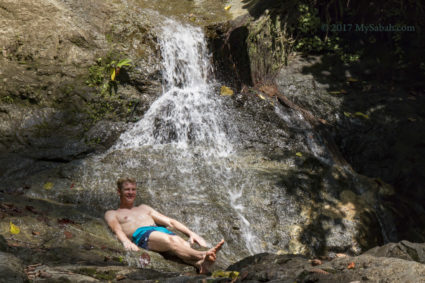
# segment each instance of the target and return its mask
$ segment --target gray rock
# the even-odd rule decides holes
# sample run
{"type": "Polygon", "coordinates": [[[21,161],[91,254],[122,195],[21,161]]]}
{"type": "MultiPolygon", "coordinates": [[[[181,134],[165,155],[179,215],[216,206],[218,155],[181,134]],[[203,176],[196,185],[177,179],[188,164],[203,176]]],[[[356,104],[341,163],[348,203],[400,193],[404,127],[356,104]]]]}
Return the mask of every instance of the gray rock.
{"type": "Polygon", "coordinates": [[[11,254],[10,253],[0,252],[0,282],[2,283],[17,282],[17,283],[26,281],[26,276],[23,269],[22,263],[18,258],[11,254]]]}
{"type": "Polygon", "coordinates": [[[398,243],[390,243],[383,246],[377,247],[367,251],[365,254],[374,256],[379,257],[387,257],[398,258],[406,260],[415,261],[420,263],[425,264],[425,243],[414,243],[407,241],[402,241],[398,243]]]}

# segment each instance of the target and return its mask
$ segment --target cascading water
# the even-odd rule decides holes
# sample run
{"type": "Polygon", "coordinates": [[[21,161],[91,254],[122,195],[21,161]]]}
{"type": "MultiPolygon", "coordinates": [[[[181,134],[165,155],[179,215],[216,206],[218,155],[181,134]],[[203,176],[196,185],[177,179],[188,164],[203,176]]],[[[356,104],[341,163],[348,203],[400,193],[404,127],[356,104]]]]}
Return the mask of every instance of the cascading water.
{"type": "Polygon", "coordinates": [[[143,119],[136,124],[131,130],[122,135],[120,141],[115,148],[132,148],[149,145],[173,144],[180,148],[186,148],[199,146],[211,154],[219,156],[226,156],[232,151],[232,147],[225,134],[220,104],[215,98],[214,85],[207,80],[211,72],[211,68],[205,40],[201,29],[187,26],[183,26],[169,20],[162,28],[159,40],[163,58],[164,94],[153,103],[143,119]]]}
{"type": "MultiPolygon", "coordinates": [[[[131,129],[123,134],[113,150],[144,148],[157,152],[167,150],[167,160],[151,160],[153,168],[167,168],[163,175],[165,179],[176,180],[177,186],[183,189],[173,195],[184,198],[187,204],[203,205],[211,200],[213,194],[219,195],[221,191],[227,191],[228,196],[224,195],[223,199],[229,197],[229,203],[240,221],[242,236],[245,240],[247,248],[251,254],[262,251],[248,221],[243,214],[245,207],[238,199],[242,197],[244,189],[241,187],[233,189],[234,179],[241,178],[240,173],[229,167],[229,158],[233,151],[233,145],[225,132],[232,128],[226,121],[226,112],[219,100],[216,87],[211,75],[211,66],[204,35],[201,29],[184,25],[168,20],[161,30],[159,40],[163,58],[164,93],[151,106],[143,118],[131,129]]],[[[203,228],[199,219],[203,215],[195,217],[195,230],[201,231],[203,228]]],[[[150,191],[162,186],[159,183],[154,181],[149,183],[150,191]]],[[[250,177],[243,178],[248,181],[250,177]]]]}

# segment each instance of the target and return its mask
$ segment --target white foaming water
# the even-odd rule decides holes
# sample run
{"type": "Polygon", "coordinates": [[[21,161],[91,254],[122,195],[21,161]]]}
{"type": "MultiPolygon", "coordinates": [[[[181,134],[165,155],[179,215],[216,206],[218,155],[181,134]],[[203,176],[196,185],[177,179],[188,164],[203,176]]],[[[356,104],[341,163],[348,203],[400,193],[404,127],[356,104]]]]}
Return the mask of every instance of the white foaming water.
{"type": "Polygon", "coordinates": [[[211,73],[211,68],[204,35],[201,29],[189,26],[184,26],[168,19],[162,29],[159,38],[163,59],[164,92],[161,97],[154,102],[143,118],[130,130],[121,136],[120,142],[116,145],[115,149],[132,148],[149,145],[174,144],[181,148],[200,146],[207,150],[210,155],[226,156],[233,150],[222,129],[223,125],[219,116],[221,108],[218,101],[214,98],[213,83],[209,82],[208,78],[211,73]]]}

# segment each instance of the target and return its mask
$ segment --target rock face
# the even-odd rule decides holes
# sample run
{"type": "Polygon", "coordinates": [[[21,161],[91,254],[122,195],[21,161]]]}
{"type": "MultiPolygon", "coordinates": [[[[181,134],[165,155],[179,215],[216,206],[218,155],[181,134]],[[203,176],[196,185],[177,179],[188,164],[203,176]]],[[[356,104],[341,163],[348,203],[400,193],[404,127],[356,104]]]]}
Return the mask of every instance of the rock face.
{"type": "MultiPolygon", "coordinates": [[[[320,265],[312,264],[313,261],[301,256],[287,255],[261,254],[246,258],[241,261],[229,266],[226,270],[233,271],[238,271],[241,277],[235,282],[342,282],[361,282],[365,281],[378,282],[382,281],[387,282],[422,282],[425,278],[425,265],[417,262],[406,259],[400,259],[399,255],[394,257],[388,253],[384,256],[383,254],[378,255],[375,249],[386,250],[392,250],[394,246],[403,244],[391,244],[371,250],[366,253],[356,257],[348,257],[346,256],[332,260],[316,261],[320,265]]],[[[424,244],[414,244],[405,242],[405,244],[413,246],[423,252],[424,244]]]]}
{"type": "Polygon", "coordinates": [[[22,1],[18,4],[13,1],[0,1],[1,25],[5,27],[0,36],[1,47],[0,90],[0,154],[1,166],[8,164],[8,168],[1,168],[0,179],[15,178],[19,177],[17,171],[30,173],[48,167],[56,166],[55,162],[66,162],[83,156],[93,151],[110,146],[111,142],[122,130],[122,125],[114,122],[122,120],[127,121],[139,118],[159,92],[159,67],[155,39],[147,19],[133,10],[126,10],[125,4],[116,2],[94,1],[87,3],[83,1],[22,1]],[[101,84],[108,84],[109,75],[105,73],[94,73],[97,67],[124,58],[132,59],[132,68],[122,69],[116,80],[121,82],[109,94],[100,92],[101,84]],[[100,120],[108,120],[102,123],[110,123],[107,127],[95,123],[100,120]],[[99,86],[91,86],[94,74],[99,86]]]}
{"type": "Polygon", "coordinates": [[[23,268],[22,263],[18,258],[11,254],[10,253],[0,252],[0,282],[4,283],[9,282],[25,282],[26,280],[26,276],[23,268]]]}
{"type": "MultiPolygon", "coordinates": [[[[356,172],[391,184],[394,188],[394,193],[382,199],[386,208],[382,213],[388,226],[387,240],[409,239],[413,241],[425,241],[425,236],[423,232],[425,212],[423,208],[424,196],[422,188],[424,181],[425,164],[422,159],[414,157],[425,154],[422,142],[424,138],[425,126],[421,108],[424,103],[424,94],[419,82],[414,84],[406,82],[397,77],[391,82],[379,81],[380,75],[368,60],[351,64],[343,63],[335,56],[304,56],[290,52],[292,42],[285,35],[285,25],[290,26],[294,18],[285,12],[287,8],[278,1],[252,1],[250,14],[225,24],[211,26],[209,30],[211,44],[218,72],[223,74],[222,79],[238,88],[245,86],[253,86],[258,90],[264,85],[271,85],[290,102],[307,111],[322,122],[320,128],[330,134],[341,154],[356,172]],[[414,215],[420,223],[405,219],[404,215],[414,215]],[[229,75],[236,72],[236,76],[229,75]]],[[[314,126],[317,132],[319,127],[314,126]]]]}

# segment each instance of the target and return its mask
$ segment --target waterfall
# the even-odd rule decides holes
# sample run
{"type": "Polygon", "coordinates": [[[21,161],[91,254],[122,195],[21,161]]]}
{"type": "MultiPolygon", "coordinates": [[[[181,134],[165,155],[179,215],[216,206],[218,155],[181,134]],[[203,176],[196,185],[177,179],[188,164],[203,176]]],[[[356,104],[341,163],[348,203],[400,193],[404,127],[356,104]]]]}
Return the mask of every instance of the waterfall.
{"type": "MultiPolygon", "coordinates": [[[[152,198],[156,199],[155,190],[161,189],[171,190],[169,182],[181,189],[173,193],[174,197],[183,199],[186,205],[205,205],[215,198],[221,198],[227,200],[225,207],[231,206],[239,223],[241,235],[250,254],[261,252],[259,241],[250,227],[250,223],[244,215],[243,192],[247,184],[241,183],[239,187],[235,186],[241,179],[250,182],[250,176],[241,176],[240,170],[228,167],[234,150],[226,130],[235,135],[235,131],[230,124],[227,112],[220,101],[217,84],[213,78],[209,55],[203,31],[198,27],[183,25],[171,20],[166,20],[159,33],[159,40],[163,61],[163,93],[151,106],[142,119],[120,137],[113,150],[140,149],[147,149],[151,152],[155,152],[157,157],[149,160],[151,169],[147,186],[152,198]],[[156,177],[161,167],[165,169],[160,178],[168,179],[169,183],[165,184],[156,177]]],[[[201,215],[193,215],[193,222],[189,226],[196,231],[203,231],[200,219],[201,215]]],[[[133,168],[139,166],[129,159],[126,165],[133,168]]],[[[218,227],[221,219],[216,219],[214,225],[218,227]]]]}
{"type": "Polygon", "coordinates": [[[164,90],[162,96],[153,103],[143,118],[129,131],[122,136],[116,148],[134,148],[139,146],[169,144],[173,144],[182,149],[199,146],[209,154],[221,156],[226,156],[232,151],[232,147],[225,134],[221,108],[214,91],[214,82],[210,80],[211,74],[210,58],[207,48],[204,35],[200,28],[182,25],[168,19],[161,30],[159,40],[163,61],[163,86],[164,90]]]}

